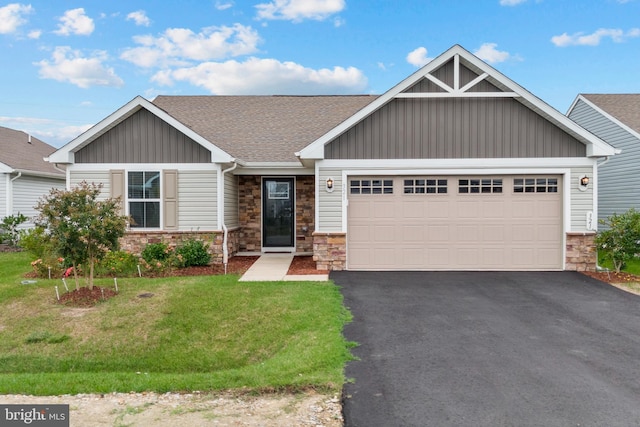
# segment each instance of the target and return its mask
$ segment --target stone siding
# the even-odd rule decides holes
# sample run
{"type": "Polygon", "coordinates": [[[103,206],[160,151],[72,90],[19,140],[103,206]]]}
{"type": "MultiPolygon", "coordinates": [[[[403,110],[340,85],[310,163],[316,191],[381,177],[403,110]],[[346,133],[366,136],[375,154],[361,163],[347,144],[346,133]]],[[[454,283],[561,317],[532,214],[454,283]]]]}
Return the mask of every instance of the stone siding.
{"type": "MultiPolygon", "coordinates": [[[[262,250],[261,237],[262,181],[261,176],[247,176],[239,175],[238,180],[238,189],[239,197],[238,204],[240,229],[239,236],[239,250],[245,252],[258,252],[262,250]]],[[[313,247],[313,238],[312,233],[315,227],[315,176],[298,176],[295,183],[296,193],[296,252],[311,252],[313,247]]]]}
{"type": "Polygon", "coordinates": [[[261,196],[261,190],[262,182],[260,176],[241,176],[238,176],[238,209],[239,223],[241,227],[239,235],[239,250],[245,252],[257,252],[261,251],[261,211],[262,207],[261,196]]]}
{"type": "Polygon", "coordinates": [[[597,255],[596,247],[594,241],[596,234],[593,232],[566,233],[566,262],[565,269],[569,271],[596,271],[597,255]]]}
{"type": "Polygon", "coordinates": [[[346,233],[329,233],[313,232],[313,258],[316,263],[318,269],[323,270],[329,270],[338,271],[346,269],[346,233]]]}
{"type": "Polygon", "coordinates": [[[300,176],[296,178],[296,252],[312,252],[314,243],[313,232],[315,228],[315,176],[300,176]]]}
{"type": "MultiPolygon", "coordinates": [[[[137,231],[132,232],[127,232],[120,240],[121,249],[129,251],[139,256],[147,244],[160,243],[164,243],[174,249],[179,246],[184,242],[191,239],[200,240],[209,245],[209,252],[212,256],[212,263],[223,263],[223,232],[191,232],[137,231]]],[[[229,230],[227,243],[229,258],[238,252],[239,244],[239,230],[229,230]]]]}

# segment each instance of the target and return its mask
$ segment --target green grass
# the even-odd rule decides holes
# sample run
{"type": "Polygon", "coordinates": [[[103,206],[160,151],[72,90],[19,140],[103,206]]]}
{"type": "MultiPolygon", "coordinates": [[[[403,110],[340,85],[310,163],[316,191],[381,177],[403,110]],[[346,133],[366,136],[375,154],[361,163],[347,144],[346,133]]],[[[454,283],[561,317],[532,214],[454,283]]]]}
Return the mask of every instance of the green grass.
{"type": "MultiPolygon", "coordinates": [[[[631,259],[626,262],[624,267],[621,271],[636,275],[640,275],[640,258],[635,257],[631,259]]],[[[615,271],[615,269],[612,262],[607,258],[605,253],[599,250],[598,255],[598,264],[602,267],[607,268],[612,271],[615,271]]]]}
{"type": "MultiPolygon", "coordinates": [[[[25,253],[0,254],[0,367],[0,393],[21,393],[38,395],[98,392],[221,390],[238,388],[261,389],[298,389],[312,387],[336,390],[342,386],[344,364],[351,358],[348,344],[342,335],[342,327],[351,319],[338,289],[333,283],[291,282],[243,283],[234,275],[152,279],[140,278],[118,279],[119,295],[90,309],[73,309],[56,303],[54,285],[65,291],[61,281],[39,279],[36,284],[22,285],[23,274],[30,270],[30,257],[25,253]],[[151,298],[139,298],[142,293],[153,293],[151,298]]],[[[113,287],[113,279],[96,280],[96,286],[113,287]]]]}

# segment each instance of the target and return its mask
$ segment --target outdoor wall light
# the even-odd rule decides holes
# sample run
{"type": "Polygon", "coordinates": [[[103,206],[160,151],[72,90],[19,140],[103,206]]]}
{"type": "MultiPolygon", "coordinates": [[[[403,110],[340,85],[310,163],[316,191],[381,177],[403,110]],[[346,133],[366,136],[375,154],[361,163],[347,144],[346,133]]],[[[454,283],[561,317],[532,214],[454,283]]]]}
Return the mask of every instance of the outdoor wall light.
{"type": "Polygon", "coordinates": [[[584,175],[579,178],[579,190],[583,191],[587,191],[586,190],[590,181],[590,178],[586,175],[584,175]]]}
{"type": "Polygon", "coordinates": [[[329,192],[333,192],[334,188],[334,182],[333,178],[329,177],[326,181],[326,191],[329,192]]]}

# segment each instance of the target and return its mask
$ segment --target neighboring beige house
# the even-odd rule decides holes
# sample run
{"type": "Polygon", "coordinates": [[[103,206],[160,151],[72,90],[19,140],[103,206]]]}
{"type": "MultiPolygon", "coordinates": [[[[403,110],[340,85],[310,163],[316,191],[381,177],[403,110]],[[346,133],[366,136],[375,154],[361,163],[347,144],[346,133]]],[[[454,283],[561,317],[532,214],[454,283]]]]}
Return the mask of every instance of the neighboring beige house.
{"type": "Polygon", "coordinates": [[[569,110],[567,116],[592,133],[622,152],[617,156],[602,161],[598,167],[598,182],[597,189],[598,219],[602,221],[615,213],[621,214],[632,208],[640,211],[640,187],[625,184],[633,181],[640,173],[640,94],[580,94],[574,101],[569,110]]]}
{"type": "Polygon", "coordinates": [[[594,232],[596,170],[598,160],[615,154],[614,148],[580,126],[457,44],[380,96],[160,96],[151,102],[139,96],[48,157],[50,162],[67,166],[68,187],[84,180],[103,184],[104,196],[123,196],[125,212],[135,220],[123,244],[136,251],[148,241],[179,240],[196,232],[213,242],[212,249],[220,261],[238,252],[259,251],[313,252],[319,268],[334,270],[582,270],[595,269],[594,232]]]}
{"type": "Polygon", "coordinates": [[[30,221],[24,225],[29,226],[33,224],[32,219],[37,213],[35,207],[41,197],[47,195],[52,188],[65,189],[66,176],[64,172],[43,159],[55,151],[55,148],[24,132],[0,126],[0,220],[7,216],[16,215],[20,213],[28,217],[30,221]]]}

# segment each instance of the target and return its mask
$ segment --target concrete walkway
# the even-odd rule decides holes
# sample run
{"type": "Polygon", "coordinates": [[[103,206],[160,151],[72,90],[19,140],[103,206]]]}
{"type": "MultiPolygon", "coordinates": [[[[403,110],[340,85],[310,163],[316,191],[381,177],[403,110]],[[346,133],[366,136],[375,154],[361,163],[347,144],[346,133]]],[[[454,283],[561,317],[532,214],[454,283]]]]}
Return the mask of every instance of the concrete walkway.
{"type": "Polygon", "coordinates": [[[261,254],[259,259],[251,266],[238,281],[328,281],[328,275],[321,275],[317,274],[311,275],[287,275],[288,270],[293,259],[293,254],[271,253],[261,254]]]}

